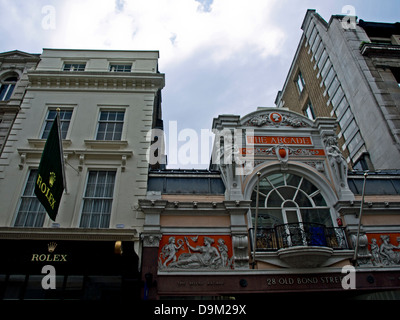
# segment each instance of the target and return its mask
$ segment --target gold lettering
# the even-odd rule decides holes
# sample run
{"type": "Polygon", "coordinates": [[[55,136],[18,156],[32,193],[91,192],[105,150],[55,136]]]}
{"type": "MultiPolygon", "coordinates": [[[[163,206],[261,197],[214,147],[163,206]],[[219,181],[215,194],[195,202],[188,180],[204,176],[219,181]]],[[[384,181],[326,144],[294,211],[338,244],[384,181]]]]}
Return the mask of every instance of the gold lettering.
{"type": "Polygon", "coordinates": [[[32,256],[31,261],[40,262],[67,262],[67,254],[32,254],[32,256]]]}
{"type": "Polygon", "coordinates": [[[42,182],[42,177],[39,175],[38,174],[37,185],[39,186],[39,188],[42,182]]]}
{"type": "Polygon", "coordinates": [[[38,174],[37,184],[42,193],[45,195],[52,209],[54,209],[56,201],[54,198],[53,194],[50,192],[50,188],[44,183],[41,176],[39,175],[38,174]]]}
{"type": "Polygon", "coordinates": [[[46,196],[50,205],[53,210],[54,208],[54,206],[56,202],[54,198],[52,193],[50,193],[48,197],[46,193],[46,196]]]}

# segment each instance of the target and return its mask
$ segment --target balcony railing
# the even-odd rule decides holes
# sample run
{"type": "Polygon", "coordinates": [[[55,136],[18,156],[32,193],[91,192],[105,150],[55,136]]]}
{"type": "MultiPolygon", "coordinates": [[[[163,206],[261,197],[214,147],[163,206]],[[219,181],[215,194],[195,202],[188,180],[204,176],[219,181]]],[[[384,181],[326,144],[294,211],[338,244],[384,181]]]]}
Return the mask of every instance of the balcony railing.
{"type": "MultiPolygon", "coordinates": [[[[305,223],[295,223],[279,225],[274,228],[258,228],[256,240],[256,251],[276,251],[281,249],[300,246],[327,247],[336,250],[340,250],[349,249],[344,229],[342,228],[327,227],[324,225],[312,223],[305,223]]],[[[254,232],[253,228],[249,230],[251,239],[251,246],[253,246],[254,232]]]]}

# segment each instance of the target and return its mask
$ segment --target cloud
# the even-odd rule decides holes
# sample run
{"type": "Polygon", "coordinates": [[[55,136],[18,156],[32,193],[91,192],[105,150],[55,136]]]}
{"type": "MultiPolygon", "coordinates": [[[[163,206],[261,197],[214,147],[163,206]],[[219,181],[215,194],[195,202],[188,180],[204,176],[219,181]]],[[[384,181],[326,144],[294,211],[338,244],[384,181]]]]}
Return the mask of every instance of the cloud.
{"type": "Polygon", "coordinates": [[[213,2],[213,0],[194,0],[200,3],[199,8],[198,6],[198,10],[206,12],[210,12],[211,10],[211,6],[213,2]]]}
{"type": "Polygon", "coordinates": [[[279,27],[273,24],[269,18],[272,9],[277,0],[254,0],[245,2],[237,0],[155,0],[137,1],[117,0],[113,2],[106,0],[70,0],[61,4],[57,10],[59,18],[57,25],[64,37],[53,40],[58,47],[80,48],[119,49],[160,50],[163,63],[168,64],[177,60],[181,62],[200,52],[204,53],[203,58],[210,59],[214,64],[231,58],[243,50],[256,50],[262,58],[271,55],[277,55],[281,49],[282,39],[286,36],[279,27]]]}
{"type": "Polygon", "coordinates": [[[125,0],[116,0],[115,2],[115,6],[116,12],[122,12],[124,10],[125,4],[125,0]]]}

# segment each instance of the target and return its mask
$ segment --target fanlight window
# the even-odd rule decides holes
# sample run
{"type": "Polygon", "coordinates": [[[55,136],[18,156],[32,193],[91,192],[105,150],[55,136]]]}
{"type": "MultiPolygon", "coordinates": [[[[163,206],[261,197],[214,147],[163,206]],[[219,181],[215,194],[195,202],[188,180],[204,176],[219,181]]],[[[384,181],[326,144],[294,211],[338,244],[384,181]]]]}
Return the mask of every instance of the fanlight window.
{"type": "MultiPolygon", "coordinates": [[[[258,219],[258,227],[265,228],[272,228],[278,225],[296,223],[315,223],[324,225],[329,228],[333,226],[330,209],[320,190],[313,184],[304,177],[286,173],[275,173],[260,179],[259,188],[258,219]]],[[[252,201],[252,218],[254,223],[256,209],[257,189],[257,184],[253,191],[251,199],[252,201]]]]}
{"type": "Polygon", "coordinates": [[[16,77],[8,77],[0,82],[0,101],[5,101],[10,100],[10,99],[15,87],[18,80],[18,78],[16,77]]]}

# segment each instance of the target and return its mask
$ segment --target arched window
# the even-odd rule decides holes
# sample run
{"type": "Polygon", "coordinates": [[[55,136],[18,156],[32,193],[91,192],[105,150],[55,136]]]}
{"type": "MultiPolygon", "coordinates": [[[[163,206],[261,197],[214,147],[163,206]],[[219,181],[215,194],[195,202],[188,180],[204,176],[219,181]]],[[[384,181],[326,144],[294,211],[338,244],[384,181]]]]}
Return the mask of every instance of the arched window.
{"type": "Polygon", "coordinates": [[[6,78],[0,82],[0,101],[5,101],[9,100],[13,92],[15,87],[18,80],[18,78],[14,76],[6,78]]]}
{"type": "MultiPolygon", "coordinates": [[[[315,185],[305,178],[300,176],[288,173],[276,173],[261,178],[259,186],[258,220],[257,224],[259,228],[273,228],[278,225],[296,223],[312,223],[325,225],[327,227],[333,227],[331,212],[324,197],[321,192],[315,185]]],[[[255,217],[257,193],[257,184],[253,190],[251,200],[253,226],[255,217]]]]}

